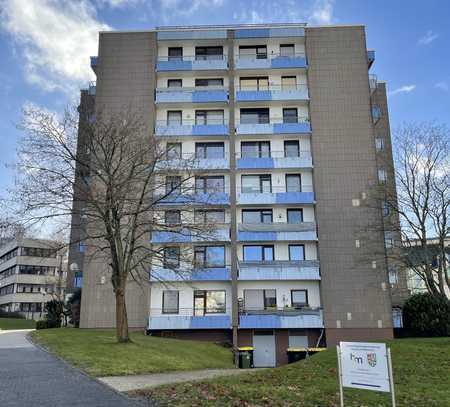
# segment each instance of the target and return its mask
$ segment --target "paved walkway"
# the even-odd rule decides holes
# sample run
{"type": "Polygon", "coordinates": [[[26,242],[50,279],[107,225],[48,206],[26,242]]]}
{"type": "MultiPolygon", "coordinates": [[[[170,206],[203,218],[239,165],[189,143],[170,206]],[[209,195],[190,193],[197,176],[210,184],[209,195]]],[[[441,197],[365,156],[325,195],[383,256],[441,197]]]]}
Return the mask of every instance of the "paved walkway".
{"type": "Polygon", "coordinates": [[[144,405],[139,401],[130,399],[118,393],[99,382],[92,379],[46,352],[38,348],[28,341],[26,337],[28,330],[22,331],[0,331],[0,407],[7,407],[112,407],[126,407],[144,405]]]}
{"type": "Polygon", "coordinates": [[[157,387],[161,385],[200,380],[223,376],[236,375],[245,373],[249,374],[256,370],[232,369],[209,369],[205,370],[178,372],[142,375],[128,376],[112,376],[99,378],[99,380],[118,391],[123,392],[145,388],[157,387]]]}

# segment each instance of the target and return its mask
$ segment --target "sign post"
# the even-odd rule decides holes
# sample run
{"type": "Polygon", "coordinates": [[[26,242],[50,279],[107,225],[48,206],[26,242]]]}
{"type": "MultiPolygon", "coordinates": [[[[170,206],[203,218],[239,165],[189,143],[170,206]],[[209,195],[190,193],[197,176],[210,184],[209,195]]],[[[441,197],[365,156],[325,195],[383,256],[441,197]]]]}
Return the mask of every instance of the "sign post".
{"type": "Polygon", "coordinates": [[[391,393],[392,401],[392,406],[396,407],[392,367],[390,349],[386,349],[385,343],[340,342],[340,346],[337,346],[339,375],[340,397],[340,406],[344,407],[343,394],[343,387],[357,388],[391,393]]]}

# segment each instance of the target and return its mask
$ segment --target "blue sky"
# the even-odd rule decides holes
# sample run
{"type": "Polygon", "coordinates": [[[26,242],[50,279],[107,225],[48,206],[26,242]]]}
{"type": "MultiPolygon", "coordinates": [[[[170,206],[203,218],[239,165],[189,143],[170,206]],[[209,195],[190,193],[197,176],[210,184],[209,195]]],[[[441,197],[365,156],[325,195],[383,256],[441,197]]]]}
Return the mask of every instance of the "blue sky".
{"type": "Polygon", "coordinates": [[[4,196],[6,187],[13,183],[13,172],[5,167],[6,163],[14,163],[17,140],[20,135],[16,128],[22,106],[32,103],[59,112],[68,104],[75,103],[79,90],[95,78],[89,67],[89,55],[96,55],[98,30],[115,29],[119,30],[146,29],[164,25],[221,24],[287,22],[306,22],[310,25],[349,24],[365,24],[368,48],[376,50],[376,62],[370,71],[388,83],[391,124],[394,128],[404,121],[434,120],[450,124],[450,1],[386,0],[247,0],[60,0],[0,0],[0,197],[4,196]]]}

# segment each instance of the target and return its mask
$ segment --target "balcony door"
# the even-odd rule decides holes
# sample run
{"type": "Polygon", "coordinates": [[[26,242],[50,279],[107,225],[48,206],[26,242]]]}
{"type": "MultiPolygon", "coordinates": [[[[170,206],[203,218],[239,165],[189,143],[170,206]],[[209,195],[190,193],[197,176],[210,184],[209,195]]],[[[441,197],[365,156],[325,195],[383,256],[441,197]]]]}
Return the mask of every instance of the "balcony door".
{"type": "Polygon", "coordinates": [[[240,46],[239,49],[239,58],[244,59],[267,59],[267,46],[265,45],[251,45],[247,46],[240,46]]]}

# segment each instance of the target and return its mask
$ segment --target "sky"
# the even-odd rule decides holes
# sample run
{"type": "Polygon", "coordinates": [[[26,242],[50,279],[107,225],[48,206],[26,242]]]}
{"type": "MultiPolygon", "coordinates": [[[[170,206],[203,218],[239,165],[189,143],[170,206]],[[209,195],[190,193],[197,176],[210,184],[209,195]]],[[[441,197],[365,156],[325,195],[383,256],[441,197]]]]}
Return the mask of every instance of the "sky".
{"type": "Polygon", "coordinates": [[[349,24],[362,24],[366,25],[367,47],[376,51],[376,60],[370,71],[381,80],[387,81],[391,125],[394,129],[405,122],[436,121],[450,125],[450,1],[386,0],[139,0],[0,0],[0,198],[6,196],[6,189],[13,184],[14,174],[9,165],[14,163],[17,142],[22,134],[17,129],[22,107],[31,104],[57,112],[72,104],[76,104],[80,89],[96,78],[89,65],[89,56],[98,54],[98,30],[143,30],[165,25],[223,24],[288,22],[304,22],[311,26],[349,24]]]}

